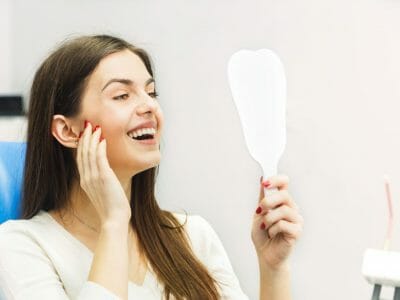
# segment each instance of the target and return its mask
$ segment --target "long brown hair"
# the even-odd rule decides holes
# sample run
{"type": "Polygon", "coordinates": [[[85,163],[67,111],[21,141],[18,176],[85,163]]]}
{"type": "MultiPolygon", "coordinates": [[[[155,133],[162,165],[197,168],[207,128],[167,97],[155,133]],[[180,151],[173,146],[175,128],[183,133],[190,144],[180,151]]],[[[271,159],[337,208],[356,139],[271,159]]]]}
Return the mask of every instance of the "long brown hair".
{"type": "MultiPolygon", "coordinates": [[[[72,184],[80,179],[73,150],[62,146],[51,134],[52,116],[58,113],[71,118],[79,113],[81,100],[88,78],[102,59],[110,54],[127,49],[139,56],[152,76],[153,72],[150,58],[146,52],[119,38],[106,35],[97,35],[93,36],[83,36],[69,40],[60,45],[41,65],[35,75],[31,89],[28,116],[27,146],[23,187],[22,218],[29,219],[42,210],[59,210],[67,207],[72,184]]],[[[171,212],[163,210],[159,207],[154,194],[155,179],[158,171],[158,166],[142,172],[132,177],[131,194],[131,226],[138,235],[140,250],[149,261],[158,278],[165,285],[164,294],[167,300],[171,295],[178,299],[218,299],[219,295],[217,287],[218,283],[209,273],[207,269],[195,256],[183,227],[171,212]]]]}

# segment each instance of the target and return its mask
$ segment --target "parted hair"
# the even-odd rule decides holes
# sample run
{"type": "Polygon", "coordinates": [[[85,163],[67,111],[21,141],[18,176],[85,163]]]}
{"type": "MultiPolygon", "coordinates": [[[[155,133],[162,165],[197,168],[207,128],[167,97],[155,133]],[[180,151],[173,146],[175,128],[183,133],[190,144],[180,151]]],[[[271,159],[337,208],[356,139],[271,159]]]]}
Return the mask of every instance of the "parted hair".
{"type": "MultiPolygon", "coordinates": [[[[51,125],[54,114],[61,114],[69,118],[79,114],[81,106],[81,98],[84,93],[88,79],[103,58],[110,54],[128,49],[138,56],[143,62],[148,72],[153,76],[152,64],[149,56],[144,50],[133,45],[122,39],[107,35],[91,35],[72,38],[65,41],[50,54],[39,67],[34,77],[30,93],[28,116],[27,148],[25,161],[21,215],[25,219],[33,218],[40,210],[60,210],[68,207],[72,185],[80,180],[73,149],[65,147],[54,138],[51,132],[51,125]]],[[[137,234],[139,242],[139,249],[151,265],[158,279],[165,286],[164,295],[166,299],[188,299],[192,300],[219,299],[218,283],[194,254],[184,228],[171,212],[160,209],[155,197],[155,182],[159,167],[155,167],[132,176],[130,207],[131,205],[131,216],[130,225],[137,234]]]]}

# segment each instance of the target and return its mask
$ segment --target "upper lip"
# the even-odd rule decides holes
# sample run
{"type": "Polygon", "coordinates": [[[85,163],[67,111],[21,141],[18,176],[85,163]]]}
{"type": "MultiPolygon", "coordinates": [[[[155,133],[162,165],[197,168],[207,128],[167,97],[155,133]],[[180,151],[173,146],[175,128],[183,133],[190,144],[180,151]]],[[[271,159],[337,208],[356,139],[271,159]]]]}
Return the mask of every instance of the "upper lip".
{"type": "Polygon", "coordinates": [[[139,125],[129,130],[128,132],[132,132],[139,129],[146,128],[152,128],[157,129],[157,125],[156,122],[152,121],[148,121],[143,123],[142,123],[139,125]]]}

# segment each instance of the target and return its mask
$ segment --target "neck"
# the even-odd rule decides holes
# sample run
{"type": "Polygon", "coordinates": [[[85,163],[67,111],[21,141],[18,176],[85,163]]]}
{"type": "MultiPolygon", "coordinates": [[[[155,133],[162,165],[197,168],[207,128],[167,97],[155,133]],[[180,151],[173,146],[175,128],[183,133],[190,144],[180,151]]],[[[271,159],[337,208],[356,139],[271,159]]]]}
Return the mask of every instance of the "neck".
{"type": "MultiPolygon", "coordinates": [[[[85,226],[90,230],[100,232],[101,226],[100,219],[96,210],[87,195],[81,187],[78,180],[73,185],[69,201],[68,200],[69,205],[64,213],[67,217],[68,220],[73,220],[73,222],[85,223],[80,225],[85,226]]],[[[123,188],[128,199],[130,199],[131,193],[131,178],[123,180],[119,179],[120,183],[123,188]]],[[[62,218],[65,219],[65,217],[62,218]]]]}

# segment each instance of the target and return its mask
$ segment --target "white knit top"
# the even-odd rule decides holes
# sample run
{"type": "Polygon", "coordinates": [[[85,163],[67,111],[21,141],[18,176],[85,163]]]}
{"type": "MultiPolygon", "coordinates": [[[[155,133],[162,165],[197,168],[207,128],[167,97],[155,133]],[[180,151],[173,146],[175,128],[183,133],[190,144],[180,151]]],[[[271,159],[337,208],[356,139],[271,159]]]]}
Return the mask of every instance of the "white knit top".
{"type": "MultiPolygon", "coordinates": [[[[118,300],[117,296],[102,286],[87,280],[94,254],[86,246],[65,229],[48,213],[41,210],[37,215],[28,220],[11,220],[0,225],[0,299],[56,300],[60,299],[99,300],[103,299],[118,300]]],[[[242,291],[225,250],[215,231],[205,219],[199,216],[189,215],[185,229],[190,239],[194,253],[209,270],[211,275],[221,283],[222,287],[220,291],[222,299],[249,299],[242,291]]],[[[142,286],[128,281],[128,300],[142,300],[163,299],[163,286],[158,280],[149,266],[142,286]]],[[[182,224],[186,215],[173,213],[182,224]]]]}

